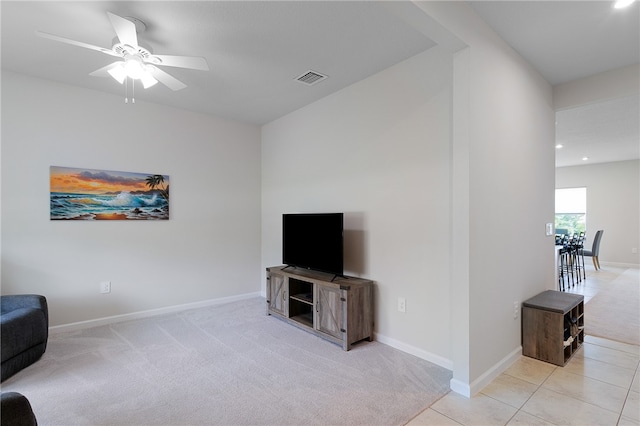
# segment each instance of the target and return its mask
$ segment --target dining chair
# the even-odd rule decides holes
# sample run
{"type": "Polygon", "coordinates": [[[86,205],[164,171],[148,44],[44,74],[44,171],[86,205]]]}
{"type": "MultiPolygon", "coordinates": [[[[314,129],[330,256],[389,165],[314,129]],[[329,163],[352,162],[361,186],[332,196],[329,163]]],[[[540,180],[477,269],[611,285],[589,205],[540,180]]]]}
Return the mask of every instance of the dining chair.
{"type": "Polygon", "coordinates": [[[599,250],[600,244],[604,230],[598,230],[595,235],[592,246],[591,250],[587,250],[583,249],[582,254],[583,256],[592,257],[593,264],[596,270],[600,269],[600,265],[598,255],[599,257],[599,250]]]}
{"type": "Polygon", "coordinates": [[[579,234],[575,234],[572,240],[573,254],[574,267],[576,271],[577,275],[578,282],[580,282],[584,279],[586,279],[586,271],[584,265],[584,246],[585,236],[584,232],[580,232],[579,234]]]}
{"type": "Polygon", "coordinates": [[[574,275],[574,271],[571,260],[572,252],[569,236],[565,234],[560,240],[560,245],[562,245],[558,253],[559,257],[558,274],[558,283],[560,291],[564,291],[575,285],[574,275]],[[566,279],[566,285],[564,284],[566,279]]]}

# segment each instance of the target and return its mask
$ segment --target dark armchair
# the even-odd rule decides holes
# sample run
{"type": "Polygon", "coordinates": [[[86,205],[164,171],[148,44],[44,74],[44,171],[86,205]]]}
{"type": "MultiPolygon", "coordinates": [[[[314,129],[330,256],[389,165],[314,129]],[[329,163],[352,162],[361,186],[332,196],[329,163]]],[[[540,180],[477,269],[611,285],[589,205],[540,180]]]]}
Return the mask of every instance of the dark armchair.
{"type": "Polygon", "coordinates": [[[22,394],[15,392],[3,392],[0,397],[0,423],[3,426],[37,426],[37,421],[31,405],[27,398],[22,394]]]}
{"type": "Polygon", "coordinates": [[[0,297],[1,369],[1,382],[36,361],[44,354],[47,344],[48,336],[48,308],[46,298],[40,295],[4,295],[0,297]]]}

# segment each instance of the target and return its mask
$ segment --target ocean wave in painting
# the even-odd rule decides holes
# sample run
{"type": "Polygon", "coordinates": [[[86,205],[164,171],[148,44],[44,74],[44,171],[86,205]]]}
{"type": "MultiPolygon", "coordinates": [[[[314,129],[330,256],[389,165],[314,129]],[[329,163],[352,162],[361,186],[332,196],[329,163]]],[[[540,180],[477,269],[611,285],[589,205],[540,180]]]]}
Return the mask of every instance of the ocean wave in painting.
{"type": "Polygon", "coordinates": [[[166,200],[156,192],[140,194],[123,191],[117,194],[106,194],[102,195],[86,194],[51,193],[51,220],[88,220],[111,219],[150,220],[168,219],[169,213],[168,204],[166,200]]]}

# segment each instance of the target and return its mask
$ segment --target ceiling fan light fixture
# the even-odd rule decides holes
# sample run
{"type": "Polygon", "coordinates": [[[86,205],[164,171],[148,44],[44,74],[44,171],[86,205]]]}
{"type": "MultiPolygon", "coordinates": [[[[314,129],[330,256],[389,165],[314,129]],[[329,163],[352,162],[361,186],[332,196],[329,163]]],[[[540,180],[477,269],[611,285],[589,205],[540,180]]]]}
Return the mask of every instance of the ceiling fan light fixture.
{"type": "Polygon", "coordinates": [[[126,74],[129,78],[136,79],[140,79],[145,72],[143,67],[142,62],[138,57],[134,56],[126,57],[124,66],[126,74]]]}
{"type": "Polygon", "coordinates": [[[153,64],[173,67],[208,71],[209,67],[205,58],[199,57],[168,55],[153,55],[150,50],[140,45],[137,35],[145,30],[146,26],[141,20],[133,17],[123,17],[107,12],[109,18],[116,35],[111,49],[105,48],[39,31],[36,31],[36,35],[56,41],[101,52],[120,59],[89,74],[93,76],[103,77],[112,76],[119,84],[124,84],[128,78],[140,80],[145,89],[160,82],[174,91],[184,89],[186,85],[168,73],[154,66],[153,64]]]}
{"type": "Polygon", "coordinates": [[[125,71],[124,63],[118,63],[118,64],[107,71],[115,80],[121,84],[123,84],[127,76],[126,69],[125,71]]]}
{"type": "Polygon", "coordinates": [[[107,71],[118,83],[123,84],[126,79],[128,78],[140,80],[145,89],[154,85],[158,82],[140,59],[134,56],[130,56],[126,58],[124,62],[118,62],[107,71]]]}
{"type": "Polygon", "coordinates": [[[144,71],[140,79],[143,85],[144,89],[145,89],[154,85],[159,82],[147,71],[144,71]]]}

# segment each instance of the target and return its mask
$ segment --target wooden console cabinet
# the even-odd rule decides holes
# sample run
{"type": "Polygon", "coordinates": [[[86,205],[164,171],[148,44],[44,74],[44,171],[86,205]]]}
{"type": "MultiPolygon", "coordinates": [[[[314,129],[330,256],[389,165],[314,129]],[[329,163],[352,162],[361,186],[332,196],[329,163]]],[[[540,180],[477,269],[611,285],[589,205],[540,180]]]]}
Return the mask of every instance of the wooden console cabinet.
{"type": "Polygon", "coordinates": [[[561,366],[565,365],[581,346],[584,341],[584,295],[548,290],[524,302],[522,306],[522,337],[523,355],[561,366]]]}
{"type": "Polygon", "coordinates": [[[332,280],[334,275],[281,266],[267,268],[266,279],[267,315],[274,315],[296,326],[342,346],[344,351],[350,350],[352,344],[365,339],[369,341],[373,340],[373,285],[372,281],[354,277],[337,277],[332,280]]]}

